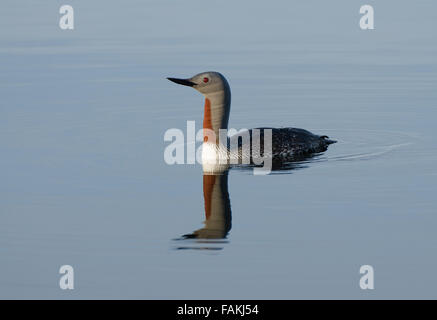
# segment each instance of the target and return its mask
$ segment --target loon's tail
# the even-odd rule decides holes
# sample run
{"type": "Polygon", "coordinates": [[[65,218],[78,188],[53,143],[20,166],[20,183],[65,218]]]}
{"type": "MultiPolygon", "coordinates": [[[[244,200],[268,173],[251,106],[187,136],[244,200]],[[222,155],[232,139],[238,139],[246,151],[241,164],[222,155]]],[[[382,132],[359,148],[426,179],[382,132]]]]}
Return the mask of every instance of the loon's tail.
{"type": "Polygon", "coordinates": [[[319,137],[322,139],[323,139],[323,140],[327,145],[332,144],[338,142],[335,140],[329,139],[329,137],[325,135],[319,137]]]}

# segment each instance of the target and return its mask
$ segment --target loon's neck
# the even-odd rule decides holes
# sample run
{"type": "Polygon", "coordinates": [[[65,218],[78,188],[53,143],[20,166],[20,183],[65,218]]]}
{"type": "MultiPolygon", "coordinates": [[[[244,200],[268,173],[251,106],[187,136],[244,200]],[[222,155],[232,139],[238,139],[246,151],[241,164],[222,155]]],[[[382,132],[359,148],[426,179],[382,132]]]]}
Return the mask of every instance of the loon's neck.
{"type": "Polygon", "coordinates": [[[228,129],[228,124],[230,109],[231,98],[229,86],[226,86],[220,90],[210,93],[205,96],[204,117],[203,123],[204,135],[204,142],[213,143],[218,144],[220,135],[219,129],[228,129]],[[208,134],[208,130],[214,133],[215,137],[215,142],[213,137],[208,137],[212,134],[208,134]]]}
{"type": "Polygon", "coordinates": [[[230,110],[231,96],[229,86],[225,80],[223,86],[216,90],[205,94],[205,106],[203,126],[203,130],[204,140],[202,148],[202,164],[204,172],[214,173],[225,172],[228,168],[228,161],[227,138],[220,145],[220,129],[227,129],[230,110]]]}

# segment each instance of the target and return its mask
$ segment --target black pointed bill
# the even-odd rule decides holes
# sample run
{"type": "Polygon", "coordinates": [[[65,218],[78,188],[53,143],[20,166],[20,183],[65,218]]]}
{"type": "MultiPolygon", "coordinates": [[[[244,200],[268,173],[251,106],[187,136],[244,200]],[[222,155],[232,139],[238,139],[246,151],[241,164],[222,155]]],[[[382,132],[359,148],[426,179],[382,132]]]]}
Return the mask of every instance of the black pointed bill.
{"type": "Polygon", "coordinates": [[[186,79],[170,78],[166,78],[169,80],[178,84],[179,84],[192,87],[192,86],[196,85],[195,83],[190,81],[191,80],[186,79]]]}

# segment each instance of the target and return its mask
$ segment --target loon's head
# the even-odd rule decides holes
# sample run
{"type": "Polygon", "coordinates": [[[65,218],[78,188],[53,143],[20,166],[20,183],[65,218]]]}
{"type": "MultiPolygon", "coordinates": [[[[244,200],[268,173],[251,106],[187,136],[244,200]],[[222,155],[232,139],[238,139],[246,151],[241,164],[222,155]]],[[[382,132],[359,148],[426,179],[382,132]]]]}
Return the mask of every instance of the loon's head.
{"type": "Polygon", "coordinates": [[[183,85],[192,87],[201,93],[206,97],[215,94],[219,93],[230,94],[230,89],[227,81],[225,77],[221,74],[217,72],[210,71],[208,72],[203,72],[193,76],[193,77],[187,79],[171,78],[166,78],[169,80],[176,83],[183,85]]]}

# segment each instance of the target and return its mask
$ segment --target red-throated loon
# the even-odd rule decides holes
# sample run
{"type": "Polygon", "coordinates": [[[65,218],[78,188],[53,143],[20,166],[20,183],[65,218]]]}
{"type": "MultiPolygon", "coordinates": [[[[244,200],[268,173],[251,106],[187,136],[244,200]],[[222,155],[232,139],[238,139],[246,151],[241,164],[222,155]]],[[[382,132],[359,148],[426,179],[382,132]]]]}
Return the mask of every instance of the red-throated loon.
{"type": "MultiPolygon", "coordinates": [[[[228,129],[228,124],[231,102],[231,92],[230,87],[225,77],[221,73],[211,71],[200,73],[188,79],[168,78],[167,79],[178,84],[192,87],[204,95],[205,99],[203,129],[208,129],[215,134],[216,140],[210,138],[205,136],[202,153],[202,159],[204,163],[212,158],[216,159],[224,154],[229,158],[229,150],[221,150],[218,144],[218,137],[220,137],[219,129],[228,129]]],[[[265,129],[271,129],[272,135],[271,143],[272,163],[280,166],[281,163],[299,160],[315,153],[326,151],[329,144],[337,142],[329,139],[326,135],[318,136],[304,129],[290,128],[266,128],[255,128],[260,130],[260,135],[261,149],[263,149],[263,133],[265,129]]],[[[249,129],[248,131],[253,143],[252,135],[253,129],[249,129]]]]}

